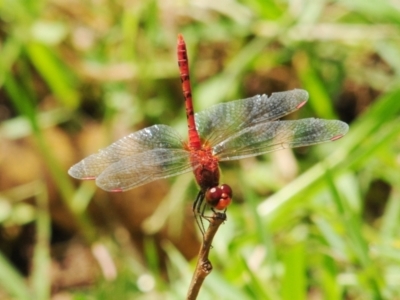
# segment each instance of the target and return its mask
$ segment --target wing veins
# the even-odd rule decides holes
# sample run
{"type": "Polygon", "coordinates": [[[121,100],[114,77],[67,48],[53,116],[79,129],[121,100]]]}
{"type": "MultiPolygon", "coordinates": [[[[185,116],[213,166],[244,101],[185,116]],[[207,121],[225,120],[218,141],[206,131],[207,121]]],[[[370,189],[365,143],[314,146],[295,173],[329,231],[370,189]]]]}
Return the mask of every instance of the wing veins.
{"type": "Polygon", "coordinates": [[[196,126],[202,139],[212,145],[217,144],[224,140],[228,137],[233,135],[239,130],[261,123],[274,120],[289,114],[298,109],[308,100],[308,93],[303,90],[295,89],[295,90],[273,93],[269,97],[265,94],[239,100],[219,104],[212,106],[196,115],[196,126]]]}
{"type": "Polygon", "coordinates": [[[96,180],[96,184],[103,189],[108,191],[119,190],[127,190],[162,178],[166,178],[191,171],[192,167],[189,159],[190,155],[188,151],[181,149],[155,149],[144,153],[125,158],[107,167],[96,180]]]}
{"type": "Polygon", "coordinates": [[[331,141],[334,137],[345,134],[348,129],[348,125],[343,122],[335,120],[326,120],[311,118],[291,121],[277,121],[258,124],[240,131],[236,134],[217,145],[213,149],[214,155],[218,156],[220,161],[238,159],[246,157],[254,156],[286,148],[292,148],[311,145],[331,141]]]}

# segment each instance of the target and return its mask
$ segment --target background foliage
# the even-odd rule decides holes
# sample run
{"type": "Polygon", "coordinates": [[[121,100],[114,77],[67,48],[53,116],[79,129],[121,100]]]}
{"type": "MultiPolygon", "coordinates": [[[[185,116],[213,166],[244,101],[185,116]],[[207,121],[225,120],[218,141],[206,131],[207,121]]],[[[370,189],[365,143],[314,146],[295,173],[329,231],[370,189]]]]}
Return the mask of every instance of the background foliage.
{"type": "Polygon", "coordinates": [[[399,1],[323,0],[162,1],[52,0],[2,0],[0,4],[0,139],[0,299],[183,299],[188,287],[199,242],[194,230],[190,206],[197,189],[190,174],[148,185],[123,194],[111,195],[98,190],[93,183],[76,182],[67,175],[68,168],[85,156],[130,132],[157,123],[172,125],[185,135],[185,116],[175,53],[177,33],[183,33],[188,44],[196,110],[200,110],[219,102],[295,88],[305,88],[310,94],[310,102],[291,118],[311,117],[342,119],[351,125],[346,137],[334,143],[272,154],[223,165],[224,181],[234,187],[235,202],[228,210],[228,220],[217,234],[211,254],[214,270],[200,294],[200,299],[400,299],[399,191],[400,33],[400,5],[399,1]]]}

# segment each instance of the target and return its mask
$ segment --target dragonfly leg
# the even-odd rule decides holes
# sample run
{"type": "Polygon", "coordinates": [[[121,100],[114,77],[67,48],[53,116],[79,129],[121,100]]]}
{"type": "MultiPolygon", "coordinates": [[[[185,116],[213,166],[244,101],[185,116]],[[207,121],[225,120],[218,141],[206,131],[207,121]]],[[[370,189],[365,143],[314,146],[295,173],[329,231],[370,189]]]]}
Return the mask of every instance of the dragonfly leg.
{"type": "Polygon", "coordinates": [[[204,192],[200,190],[197,196],[195,201],[194,201],[192,210],[197,224],[204,238],[205,231],[205,227],[203,222],[205,207],[206,206],[203,202],[205,195],[205,193],[204,192]]]}
{"type": "Polygon", "coordinates": [[[192,210],[197,224],[204,238],[204,235],[206,231],[205,228],[203,220],[204,219],[210,222],[215,218],[220,218],[226,220],[226,215],[227,207],[221,212],[216,211],[214,207],[211,207],[211,209],[214,214],[210,216],[205,215],[205,211],[208,206],[208,202],[204,201],[205,197],[205,192],[200,190],[193,204],[192,210]]]}
{"type": "Polygon", "coordinates": [[[227,208],[224,209],[223,212],[219,212],[217,211],[213,208],[210,209],[213,211],[214,215],[213,217],[220,219],[223,219],[224,223],[227,219],[227,213],[226,215],[227,208]]]}
{"type": "Polygon", "coordinates": [[[195,201],[194,201],[192,209],[193,213],[198,214],[200,213],[200,208],[202,204],[205,197],[205,192],[204,192],[201,190],[200,190],[197,196],[195,201]]]}

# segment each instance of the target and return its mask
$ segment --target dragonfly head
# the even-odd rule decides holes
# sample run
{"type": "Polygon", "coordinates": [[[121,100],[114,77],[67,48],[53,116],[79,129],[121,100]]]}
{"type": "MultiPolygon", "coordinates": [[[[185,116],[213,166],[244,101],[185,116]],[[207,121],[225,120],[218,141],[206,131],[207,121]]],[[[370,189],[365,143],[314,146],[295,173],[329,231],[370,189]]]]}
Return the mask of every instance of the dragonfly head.
{"type": "Polygon", "coordinates": [[[211,206],[219,210],[223,210],[227,208],[231,202],[232,200],[232,190],[230,186],[226,184],[222,184],[222,185],[210,188],[206,191],[205,198],[207,203],[211,206]]]}

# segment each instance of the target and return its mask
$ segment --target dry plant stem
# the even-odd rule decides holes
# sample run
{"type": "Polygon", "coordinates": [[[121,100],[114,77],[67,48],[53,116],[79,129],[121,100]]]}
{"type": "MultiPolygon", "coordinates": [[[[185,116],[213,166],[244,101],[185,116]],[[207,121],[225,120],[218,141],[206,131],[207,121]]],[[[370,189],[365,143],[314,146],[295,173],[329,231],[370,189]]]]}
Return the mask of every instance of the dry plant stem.
{"type": "Polygon", "coordinates": [[[208,258],[209,253],[212,243],[214,237],[219,227],[226,219],[226,213],[221,213],[215,212],[209,219],[210,223],[208,228],[204,235],[203,240],[200,251],[198,257],[197,265],[194,273],[192,279],[187,295],[187,299],[190,300],[196,299],[202,285],[206,276],[210,274],[212,270],[212,265],[208,258]]]}

